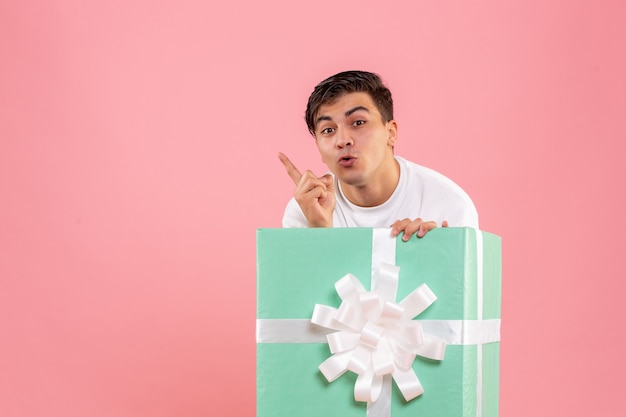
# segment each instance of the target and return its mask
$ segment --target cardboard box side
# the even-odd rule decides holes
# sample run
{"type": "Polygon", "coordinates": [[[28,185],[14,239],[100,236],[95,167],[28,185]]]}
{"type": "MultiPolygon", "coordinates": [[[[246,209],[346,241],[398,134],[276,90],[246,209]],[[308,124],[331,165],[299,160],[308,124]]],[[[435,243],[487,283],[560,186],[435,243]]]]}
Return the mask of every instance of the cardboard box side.
{"type": "Polygon", "coordinates": [[[418,319],[428,320],[460,319],[464,317],[466,297],[464,290],[472,290],[466,282],[469,278],[466,271],[466,229],[462,228],[449,228],[431,230],[426,237],[422,239],[413,238],[408,243],[398,240],[396,250],[397,263],[400,267],[400,280],[398,290],[398,300],[402,299],[421,284],[426,283],[438,298],[429,308],[419,315],[418,319]]]}
{"type": "Polygon", "coordinates": [[[371,229],[352,228],[354,229],[259,229],[257,233],[257,318],[295,318],[310,319],[315,303],[338,307],[341,301],[335,291],[334,284],[348,272],[355,274],[369,290],[371,263],[371,229]]]}
{"type": "Polygon", "coordinates": [[[489,233],[483,232],[483,282],[484,292],[483,319],[493,319],[501,317],[502,266],[502,242],[500,237],[489,233]]]}
{"type": "Polygon", "coordinates": [[[483,346],[483,386],[482,405],[483,417],[497,417],[499,412],[499,380],[500,358],[500,342],[487,344],[483,346]]]}
{"type": "MultiPolygon", "coordinates": [[[[338,307],[341,302],[334,289],[335,282],[348,272],[354,273],[369,291],[371,266],[371,229],[260,229],[257,233],[257,318],[310,318],[315,303],[338,307]]],[[[316,367],[331,354],[326,344],[268,344],[257,344],[257,413],[258,417],[281,416],[365,416],[365,405],[352,400],[356,376],[349,372],[329,384],[316,367]]],[[[397,264],[401,266],[398,301],[425,281],[440,298],[417,319],[471,319],[477,317],[476,290],[476,232],[472,229],[450,228],[430,231],[426,239],[396,240],[397,264]],[[471,318],[472,304],[475,312],[471,318]]],[[[392,417],[406,417],[416,415],[432,416],[432,411],[445,407],[444,415],[476,417],[476,393],[477,371],[476,346],[449,346],[443,362],[416,359],[413,366],[426,391],[422,396],[408,403],[404,401],[394,382],[392,401],[392,417]]],[[[500,317],[501,265],[500,237],[483,233],[484,301],[489,301],[497,294],[497,303],[484,302],[484,318],[500,317]]],[[[483,393],[482,400],[483,416],[497,416],[499,372],[499,342],[483,346],[483,393]]]]}

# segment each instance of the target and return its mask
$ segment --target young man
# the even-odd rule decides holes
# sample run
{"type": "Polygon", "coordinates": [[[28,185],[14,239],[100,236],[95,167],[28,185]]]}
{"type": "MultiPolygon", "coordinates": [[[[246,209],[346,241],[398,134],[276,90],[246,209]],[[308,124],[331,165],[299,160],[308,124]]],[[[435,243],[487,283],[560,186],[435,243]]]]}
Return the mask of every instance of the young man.
{"type": "Polygon", "coordinates": [[[332,76],[317,85],[309,98],[305,116],[308,129],[314,137],[323,161],[331,172],[319,177],[308,170],[301,173],[284,154],[279,153],[279,157],[296,186],[293,197],[286,207],[283,219],[283,227],[391,227],[391,233],[394,237],[403,232],[403,239],[408,240],[414,235],[421,237],[437,226],[465,226],[478,228],[478,214],[470,198],[459,186],[443,175],[394,155],[394,146],[398,138],[398,124],[393,118],[393,105],[391,93],[376,74],[360,71],[347,71],[332,76]]]}

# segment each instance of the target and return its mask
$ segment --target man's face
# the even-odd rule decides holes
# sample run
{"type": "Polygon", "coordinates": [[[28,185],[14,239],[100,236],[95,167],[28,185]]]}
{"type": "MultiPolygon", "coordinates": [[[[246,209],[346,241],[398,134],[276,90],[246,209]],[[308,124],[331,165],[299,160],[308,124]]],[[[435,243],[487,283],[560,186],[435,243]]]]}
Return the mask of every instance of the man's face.
{"type": "Polygon", "coordinates": [[[362,92],[344,94],[331,104],[321,106],[316,117],[316,123],[315,134],[318,148],[323,161],[334,174],[345,184],[356,187],[363,187],[374,185],[384,177],[389,169],[395,166],[392,148],[396,140],[397,126],[395,121],[383,122],[381,115],[369,94],[362,92]]]}

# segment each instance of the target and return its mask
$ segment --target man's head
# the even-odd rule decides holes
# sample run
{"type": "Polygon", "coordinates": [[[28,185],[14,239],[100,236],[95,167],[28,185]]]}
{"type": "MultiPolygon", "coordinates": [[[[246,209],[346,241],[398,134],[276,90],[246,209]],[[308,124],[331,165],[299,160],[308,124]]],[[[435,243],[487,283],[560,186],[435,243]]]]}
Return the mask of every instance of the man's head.
{"type": "Polygon", "coordinates": [[[382,122],[387,122],[393,119],[393,104],[391,92],[383,83],[380,77],[376,74],[363,71],[346,71],[334,75],[326,79],[317,85],[309,98],[305,115],[307,126],[311,134],[315,137],[316,121],[316,117],[321,106],[331,104],[339,98],[346,94],[356,92],[364,92],[370,95],[383,119],[382,122]]]}

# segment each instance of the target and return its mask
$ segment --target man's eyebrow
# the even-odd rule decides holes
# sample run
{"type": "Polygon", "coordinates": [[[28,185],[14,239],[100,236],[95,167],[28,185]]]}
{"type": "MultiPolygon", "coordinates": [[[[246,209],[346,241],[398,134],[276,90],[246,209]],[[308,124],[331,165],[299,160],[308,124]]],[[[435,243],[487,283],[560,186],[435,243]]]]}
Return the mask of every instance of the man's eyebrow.
{"type": "Polygon", "coordinates": [[[320,123],[320,122],[325,120],[328,121],[332,121],[332,118],[329,116],[322,115],[317,118],[315,122],[315,126],[320,123]]]}
{"type": "MultiPolygon", "coordinates": [[[[354,113],[355,112],[361,110],[363,110],[369,113],[369,109],[363,106],[357,106],[345,112],[345,116],[347,117],[354,113]]],[[[322,115],[317,118],[315,122],[315,126],[321,122],[322,121],[332,121],[331,117],[326,115],[322,115]]]]}
{"type": "Polygon", "coordinates": [[[355,112],[360,110],[364,110],[368,112],[369,114],[369,109],[363,106],[357,106],[347,111],[345,114],[346,117],[349,116],[355,112]]]}

